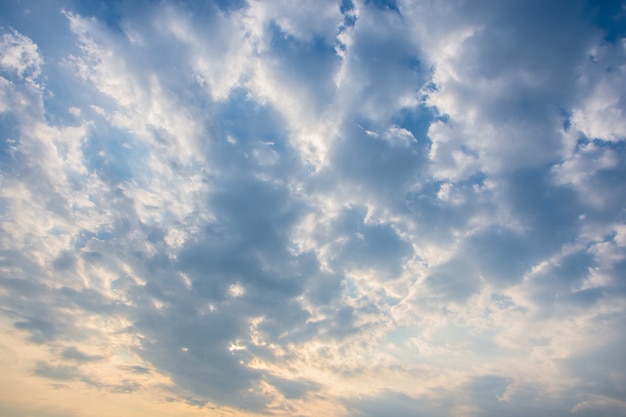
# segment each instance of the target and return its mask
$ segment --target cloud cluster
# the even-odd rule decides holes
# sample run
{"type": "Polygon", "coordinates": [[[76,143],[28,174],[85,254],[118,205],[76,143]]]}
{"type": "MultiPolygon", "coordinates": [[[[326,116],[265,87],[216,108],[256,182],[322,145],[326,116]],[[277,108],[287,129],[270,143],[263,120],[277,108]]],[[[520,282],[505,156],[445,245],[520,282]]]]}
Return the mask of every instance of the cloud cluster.
{"type": "MultiPolygon", "coordinates": [[[[3,340],[0,349],[22,359],[21,379],[51,383],[60,392],[75,390],[133,399],[138,416],[146,398],[180,406],[171,415],[212,409],[229,415],[474,416],[542,414],[615,417],[626,412],[626,358],[623,352],[626,291],[626,193],[625,50],[622,8],[590,2],[339,1],[216,1],[201,5],[183,2],[100,3],[99,7],[67,1],[38,6],[28,1],[10,3],[0,23],[0,294],[3,340]]],[[[0,409],[13,416],[34,408],[0,399],[0,409]]],[[[67,413],[94,413],[69,407],[67,413]]]]}

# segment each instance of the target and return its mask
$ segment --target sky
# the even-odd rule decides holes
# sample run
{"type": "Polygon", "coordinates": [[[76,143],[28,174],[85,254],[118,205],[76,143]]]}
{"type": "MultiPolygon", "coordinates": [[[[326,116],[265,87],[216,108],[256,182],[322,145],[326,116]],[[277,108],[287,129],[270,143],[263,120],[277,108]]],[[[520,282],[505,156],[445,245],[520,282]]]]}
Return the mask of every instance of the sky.
{"type": "Polygon", "coordinates": [[[529,416],[626,417],[626,4],[620,1],[562,0],[208,0],[203,2],[176,0],[5,0],[0,3],[0,413],[4,417],[196,416],[463,417],[529,416]]]}

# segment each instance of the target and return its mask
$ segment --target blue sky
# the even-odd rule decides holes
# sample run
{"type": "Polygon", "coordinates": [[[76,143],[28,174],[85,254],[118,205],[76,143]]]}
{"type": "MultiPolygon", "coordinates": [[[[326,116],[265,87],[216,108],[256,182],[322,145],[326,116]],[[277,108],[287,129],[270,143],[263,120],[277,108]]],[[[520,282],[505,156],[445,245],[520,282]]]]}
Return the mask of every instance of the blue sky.
{"type": "Polygon", "coordinates": [[[0,413],[4,416],[262,416],[413,417],[530,415],[615,417],[626,415],[626,5],[619,1],[248,0],[182,1],[55,1],[7,0],[0,5],[0,327],[0,413]]]}

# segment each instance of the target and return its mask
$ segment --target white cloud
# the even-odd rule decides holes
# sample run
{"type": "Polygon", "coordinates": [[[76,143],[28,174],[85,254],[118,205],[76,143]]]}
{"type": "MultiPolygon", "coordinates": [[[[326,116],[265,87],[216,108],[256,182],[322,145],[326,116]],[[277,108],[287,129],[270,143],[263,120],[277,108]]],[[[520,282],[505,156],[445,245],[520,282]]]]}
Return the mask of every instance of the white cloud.
{"type": "Polygon", "coordinates": [[[586,93],[581,99],[581,103],[573,109],[572,116],[573,126],[591,139],[597,138],[609,141],[620,141],[626,139],[626,116],[625,112],[626,102],[623,92],[626,81],[624,61],[625,51],[624,42],[616,44],[603,44],[594,48],[589,54],[589,58],[585,64],[581,66],[580,89],[586,93]]]}
{"type": "Polygon", "coordinates": [[[620,43],[600,45],[602,34],[578,4],[556,7],[538,2],[488,3],[392,1],[257,2],[201,5],[173,4],[112,6],[110,12],[63,11],[75,47],[47,41],[27,23],[23,34],[8,29],[3,33],[0,87],[1,257],[2,332],[30,358],[22,377],[54,380],[78,391],[94,387],[117,399],[122,392],[141,411],[158,395],[179,406],[171,415],[195,415],[210,407],[226,414],[309,414],[375,416],[398,414],[448,415],[615,414],[623,407],[623,334],[624,290],[624,160],[621,91],[624,54],[620,43]]]}
{"type": "Polygon", "coordinates": [[[33,81],[40,75],[43,61],[38,51],[37,45],[29,38],[15,31],[11,33],[4,33],[0,41],[0,65],[4,71],[7,71],[21,78],[33,81]]]}

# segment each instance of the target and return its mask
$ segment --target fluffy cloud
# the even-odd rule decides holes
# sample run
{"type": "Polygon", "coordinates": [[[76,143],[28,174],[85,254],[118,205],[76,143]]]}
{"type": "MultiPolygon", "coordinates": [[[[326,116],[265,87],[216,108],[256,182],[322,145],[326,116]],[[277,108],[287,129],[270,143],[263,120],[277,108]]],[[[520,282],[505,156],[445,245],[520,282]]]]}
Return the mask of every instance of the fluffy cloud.
{"type": "MultiPolygon", "coordinates": [[[[621,415],[625,409],[623,343],[626,249],[624,214],[624,48],[618,8],[571,2],[347,1],[299,2],[217,1],[201,6],[177,2],[85,5],[67,1],[39,7],[28,2],[10,3],[2,23],[0,46],[0,282],[2,351],[21,360],[6,365],[21,387],[110,398],[143,416],[160,403],[161,415],[194,415],[210,409],[229,415],[251,414],[380,416],[385,415],[621,415]]],[[[36,404],[0,399],[0,407],[12,416],[49,404],[68,409],[48,396],[36,404]]],[[[78,402],[68,413],[91,415],[98,411],[78,402]]]]}

